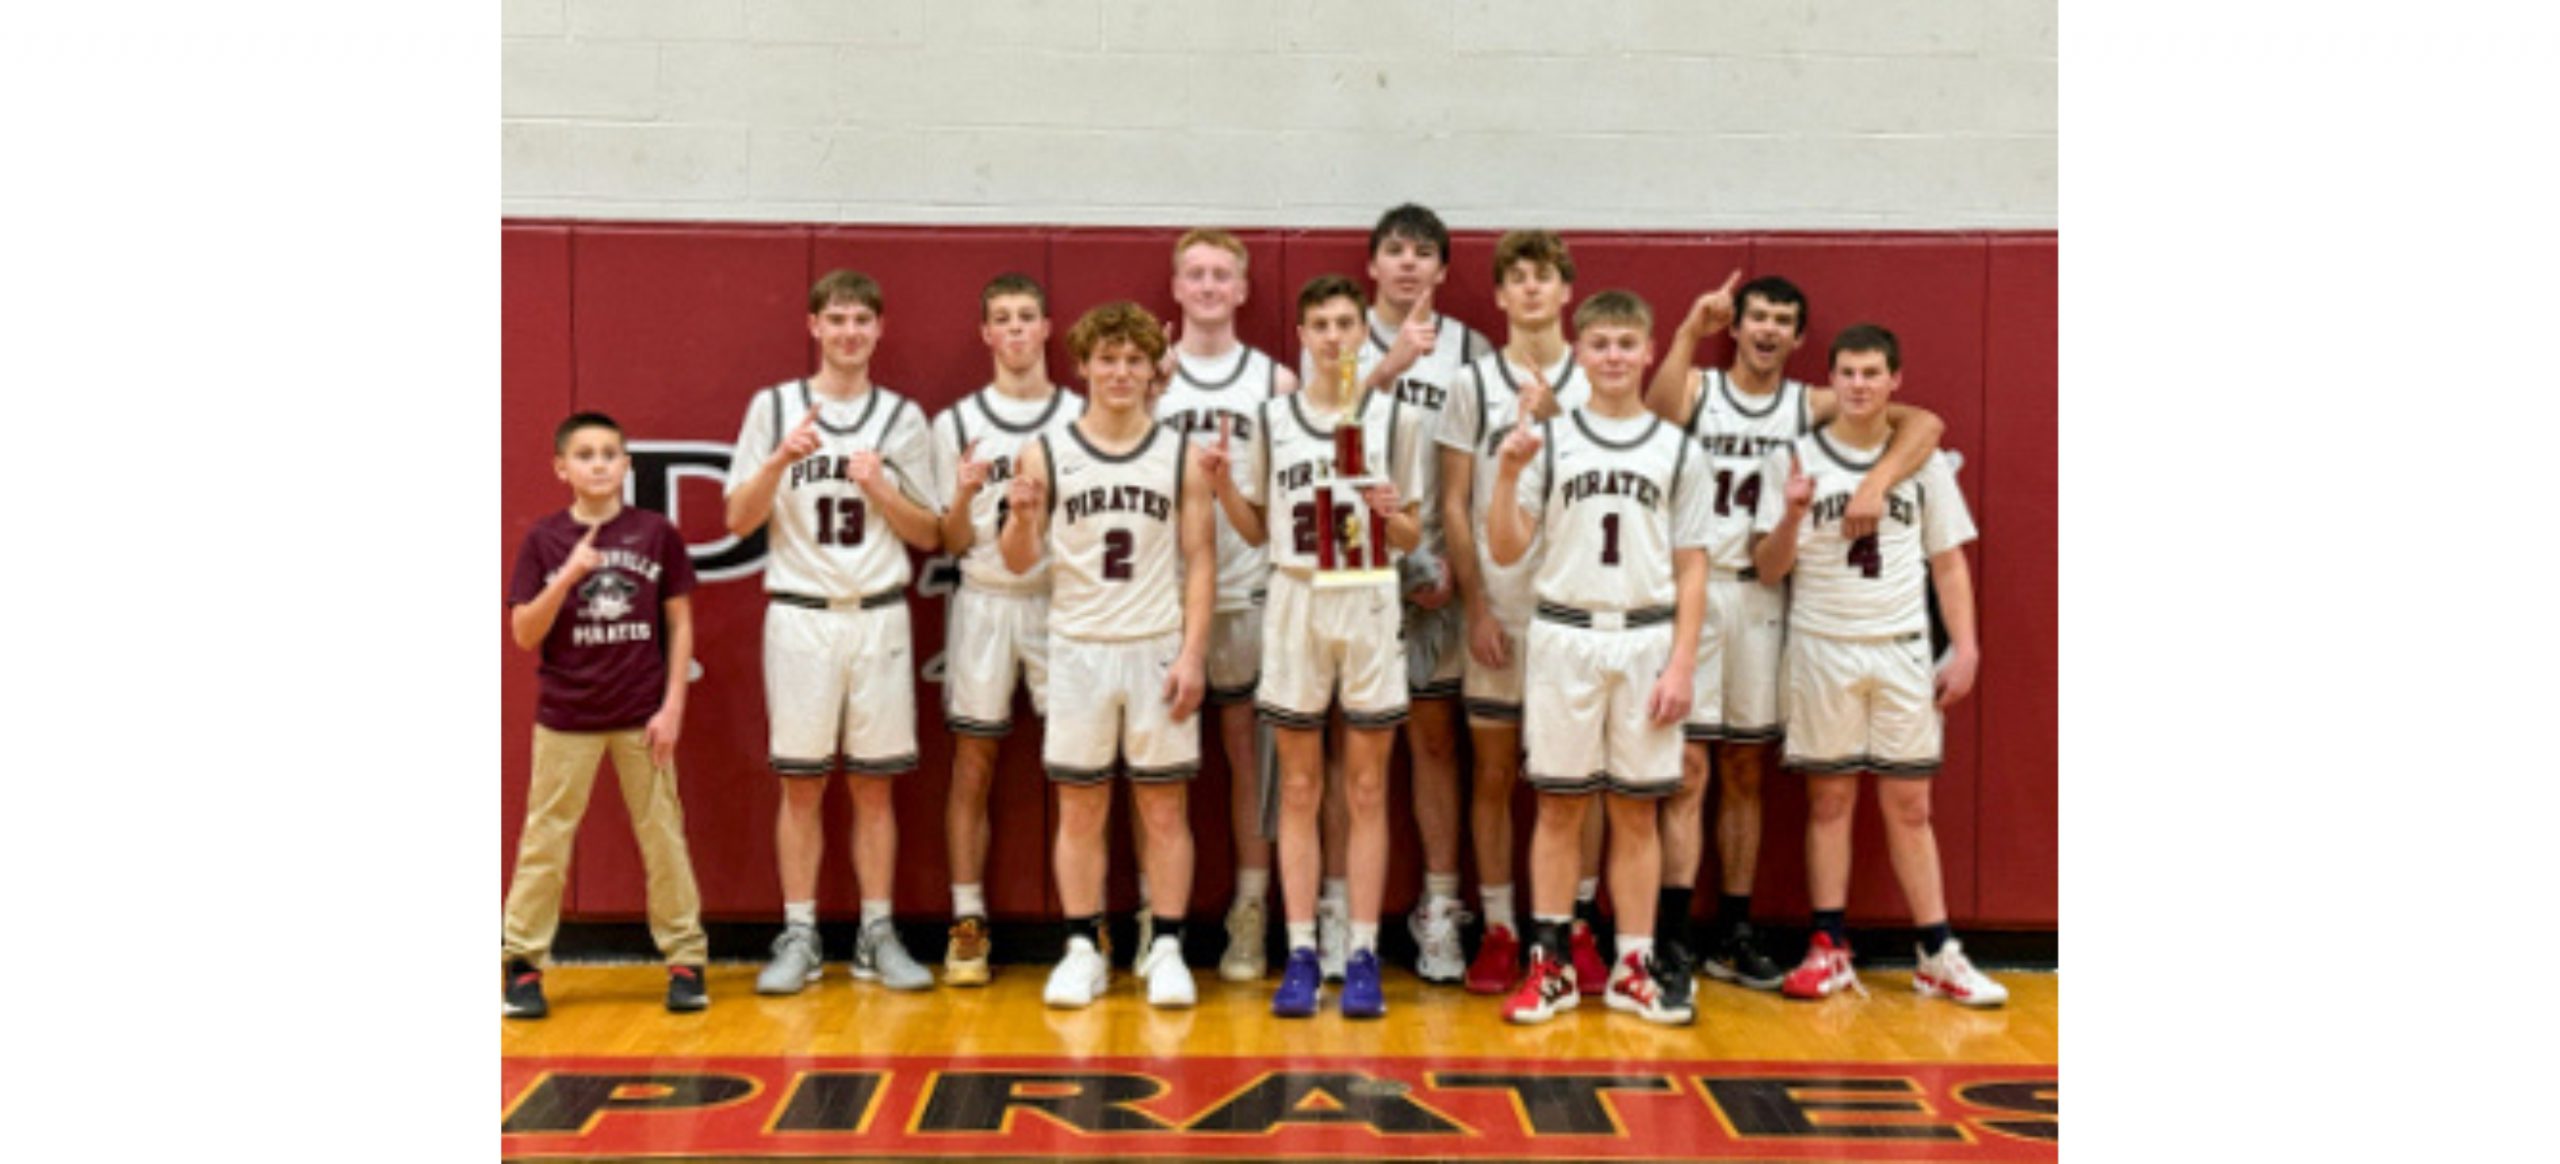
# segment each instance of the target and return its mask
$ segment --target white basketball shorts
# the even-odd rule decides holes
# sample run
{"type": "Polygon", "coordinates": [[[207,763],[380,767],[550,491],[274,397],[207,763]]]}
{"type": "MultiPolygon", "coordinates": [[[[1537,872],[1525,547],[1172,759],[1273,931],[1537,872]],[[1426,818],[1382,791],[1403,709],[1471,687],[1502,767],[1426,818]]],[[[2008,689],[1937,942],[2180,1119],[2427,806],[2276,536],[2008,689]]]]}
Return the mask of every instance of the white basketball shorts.
{"type": "Polygon", "coordinates": [[[847,601],[819,610],[774,601],[767,606],[764,627],[763,659],[772,769],[783,776],[824,775],[832,771],[839,755],[850,774],[887,775],[913,770],[917,764],[915,693],[908,607],[902,598],[865,609],[847,601]]]}
{"type": "Polygon", "coordinates": [[[1282,569],[1271,576],[1256,701],[1262,716],[1279,728],[1319,729],[1338,696],[1346,723],[1359,728],[1391,727],[1408,716],[1409,697],[1399,598],[1386,586],[1319,589],[1308,579],[1282,569]]]}
{"type": "Polygon", "coordinates": [[[1196,774],[1200,761],[1200,714],[1175,722],[1165,692],[1167,679],[1183,648],[1180,630],[1146,638],[1114,641],[1084,640],[1058,635],[1049,639],[1051,687],[1048,714],[1044,722],[1043,760],[1052,781],[1087,785],[1108,779],[1117,760],[1125,763],[1129,779],[1140,782],[1186,780],[1196,774]]]}
{"type": "Polygon", "coordinates": [[[1788,637],[1785,654],[1786,726],[1784,764],[1789,769],[1813,773],[1869,771],[1892,776],[1931,776],[1940,768],[1942,752],[1942,718],[1934,702],[1934,668],[1925,634],[1882,640],[1839,639],[1800,633],[1788,637]]]}
{"type": "Polygon", "coordinates": [[[1676,792],[1681,778],[1681,725],[1653,723],[1647,708],[1654,686],[1671,656],[1673,627],[1669,622],[1618,630],[1566,626],[1539,616],[1528,626],[1529,655],[1536,662],[1526,675],[1524,729],[1528,782],[1542,792],[1573,793],[1603,790],[1629,796],[1660,797],[1676,792]]]}
{"type": "Polygon", "coordinates": [[[1045,716],[1048,677],[1047,594],[1040,592],[1008,593],[963,585],[948,597],[943,673],[944,710],[947,727],[955,734],[1001,738],[1010,731],[1014,692],[1018,681],[1027,681],[1035,714],[1045,716]]]}

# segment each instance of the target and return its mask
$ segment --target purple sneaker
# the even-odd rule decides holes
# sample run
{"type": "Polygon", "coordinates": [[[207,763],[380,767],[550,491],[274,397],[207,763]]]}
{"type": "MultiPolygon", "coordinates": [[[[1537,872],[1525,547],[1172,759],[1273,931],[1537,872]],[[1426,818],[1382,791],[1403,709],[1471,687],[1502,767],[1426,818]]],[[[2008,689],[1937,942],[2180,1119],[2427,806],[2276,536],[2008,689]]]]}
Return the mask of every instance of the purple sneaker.
{"type": "Polygon", "coordinates": [[[1304,1018],[1313,1016],[1321,1003],[1322,979],[1315,949],[1300,947],[1290,950],[1283,971],[1281,983],[1273,998],[1272,1011],[1278,1017],[1304,1018]]]}
{"type": "Polygon", "coordinates": [[[1346,968],[1345,983],[1341,999],[1341,1012],[1347,1018],[1380,1018],[1386,1010],[1382,992],[1380,963],[1374,951],[1362,950],[1351,955],[1346,968]]]}

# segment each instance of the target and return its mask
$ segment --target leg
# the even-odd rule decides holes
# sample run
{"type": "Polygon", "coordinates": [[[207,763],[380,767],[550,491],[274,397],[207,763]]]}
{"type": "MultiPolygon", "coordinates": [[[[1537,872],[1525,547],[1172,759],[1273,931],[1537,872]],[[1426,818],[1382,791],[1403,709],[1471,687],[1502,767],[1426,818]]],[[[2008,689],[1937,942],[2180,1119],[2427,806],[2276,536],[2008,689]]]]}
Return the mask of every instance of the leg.
{"type": "Polygon", "coordinates": [[[1808,814],[1806,845],[1808,887],[1813,908],[1818,911],[1845,910],[1849,882],[1853,819],[1858,787],[1857,773],[1808,775],[1807,780],[1808,814]]]}
{"type": "Polygon", "coordinates": [[[546,958],[555,932],[576,833],[586,807],[606,738],[601,734],[555,732],[537,725],[534,729],[533,761],[518,854],[505,904],[502,957],[539,966],[546,958]]]}
{"type": "Polygon", "coordinates": [[[1930,779],[1878,777],[1879,804],[1885,821],[1890,856],[1915,924],[1926,929],[1946,922],[1942,874],[1932,822],[1930,779]]]}
{"type": "Polygon", "coordinates": [[[1716,830],[1720,869],[1720,888],[1724,894],[1747,897],[1752,894],[1762,829],[1762,784],[1769,748],[1766,744],[1725,743],[1719,746],[1718,774],[1721,780],[1716,830]]]}
{"type": "Polygon", "coordinates": [[[982,885],[990,839],[988,796],[1001,745],[998,738],[954,733],[952,775],[948,795],[945,821],[951,880],[956,885],[982,885]]]}
{"type": "Polygon", "coordinates": [[[1586,832],[1585,819],[1589,814],[1590,794],[1561,794],[1542,792],[1538,796],[1530,856],[1533,914],[1541,923],[1570,917],[1574,903],[1574,889],[1581,860],[1581,838],[1586,832]]]}
{"type": "Polygon", "coordinates": [[[1322,858],[1318,824],[1325,786],[1322,734],[1318,729],[1279,727],[1274,730],[1281,768],[1281,785],[1278,851],[1285,919],[1293,926],[1314,926],[1322,858]]]}
{"type": "MultiPolygon", "coordinates": [[[[866,905],[891,901],[897,849],[897,832],[892,795],[893,779],[885,776],[848,776],[848,781],[853,795],[854,819],[855,869],[862,899],[866,905]]],[[[810,863],[814,875],[817,862],[810,863]]]]}
{"type": "MultiPolygon", "coordinates": [[[[1693,888],[1702,857],[1704,827],[1702,811],[1708,779],[1708,745],[1703,741],[1686,741],[1681,748],[1681,778],[1677,790],[1661,802],[1659,836],[1662,860],[1659,876],[1662,888],[1684,890],[1693,888]]],[[[1680,939],[1688,919],[1684,917],[1658,918],[1656,928],[1665,939],[1680,939]]]]}
{"type": "Polygon", "coordinates": [[[1105,836],[1110,812],[1111,793],[1109,783],[1099,782],[1088,784],[1057,783],[1058,820],[1053,854],[1053,865],[1063,912],[1071,919],[1091,918],[1101,913],[1107,861],[1105,836]]]}
{"type": "Polygon", "coordinates": [[[1406,734],[1411,747],[1412,786],[1416,824],[1421,837],[1425,872],[1454,880],[1459,871],[1459,823],[1457,753],[1458,702],[1448,699],[1422,699],[1411,702],[1406,734]]]}
{"type": "Polygon", "coordinates": [[[699,966],[707,963],[707,937],[699,919],[700,898],[690,860],[675,769],[658,766],[650,754],[642,731],[632,730],[613,734],[609,739],[611,755],[645,869],[645,897],[652,937],[668,965],[699,966]]]}
{"type": "Polygon", "coordinates": [[[1136,830],[1147,838],[1143,848],[1146,871],[1152,888],[1154,909],[1160,920],[1180,922],[1189,903],[1194,861],[1194,845],[1188,817],[1188,782],[1174,781],[1131,784],[1136,830]]]}
{"type": "Polygon", "coordinates": [[[1351,728],[1346,734],[1344,772],[1345,798],[1348,810],[1347,862],[1350,885],[1350,913],[1354,926],[1375,926],[1381,913],[1387,858],[1386,768],[1394,747],[1393,729],[1351,728]]]}
{"type": "Polygon", "coordinates": [[[1515,724],[1482,720],[1471,725],[1476,759],[1470,806],[1470,819],[1480,884],[1507,885],[1512,883],[1513,861],[1512,801],[1519,774],[1519,731],[1515,724]]]}
{"type": "Polygon", "coordinates": [[[1250,702],[1235,702],[1218,708],[1218,725],[1231,776],[1230,821],[1237,873],[1259,872],[1267,877],[1271,862],[1271,843],[1261,835],[1259,824],[1260,790],[1260,760],[1254,710],[1250,702]]]}
{"type": "Polygon", "coordinates": [[[822,808],[827,781],[824,776],[807,777],[793,776],[781,779],[782,799],[778,809],[775,837],[778,872],[786,904],[816,901],[820,864],[824,850],[822,808]]]}
{"type": "Polygon", "coordinates": [[[1663,860],[1656,822],[1659,800],[1610,794],[1606,796],[1606,812],[1616,839],[1609,852],[1609,884],[1614,906],[1616,932],[1622,948],[1629,938],[1650,939],[1654,932],[1656,898],[1663,860]]]}

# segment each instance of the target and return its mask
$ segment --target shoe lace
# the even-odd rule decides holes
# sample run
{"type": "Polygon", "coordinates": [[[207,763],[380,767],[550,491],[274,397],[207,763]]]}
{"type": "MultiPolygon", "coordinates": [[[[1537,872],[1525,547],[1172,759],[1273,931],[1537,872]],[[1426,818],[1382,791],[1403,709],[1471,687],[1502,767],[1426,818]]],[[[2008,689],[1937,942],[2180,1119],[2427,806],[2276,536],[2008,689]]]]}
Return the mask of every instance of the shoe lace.
{"type": "Polygon", "coordinates": [[[1835,949],[1830,956],[1836,965],[1838,973],[1846,976],[1845,985],[1863,999],[1871,997],[1854,968],[1847,949],[1835,949]]]}

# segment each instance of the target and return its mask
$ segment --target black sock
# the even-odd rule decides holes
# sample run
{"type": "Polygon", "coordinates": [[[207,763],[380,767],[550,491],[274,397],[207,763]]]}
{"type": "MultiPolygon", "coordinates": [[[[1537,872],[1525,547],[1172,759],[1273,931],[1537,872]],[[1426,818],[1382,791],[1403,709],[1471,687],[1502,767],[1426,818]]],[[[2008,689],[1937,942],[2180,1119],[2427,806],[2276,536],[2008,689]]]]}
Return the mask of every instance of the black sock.
{"type": "Polygon", "coordinates": [[[1664,940],[1685,942],[1689,931],[1693,890],[1690,886],[1665,886],[1659,889],[1655,933],[1664,940]]]}
{"type": "Polygon", "coordinates": [[[1829,935],[1835,947],[1846,948],[1847,942],[1845,931],[1845,909],[1837,910],[1817,910],[1813,911],[1813,924],[1816,931],[1829,935]]]}
{"type": "Polygon", "coordinates": [[[1730,937],[1741,926],[1747,925],[1750,911],[1750,894],[1719,893],[1713,925],[1719,939],[1730,937]]]}
{"type": "Polygon", "coordinates": [[[1545,951],[1551,960],[1561,963],[1570,963],[1569,946],[1566,931],[1568,925],[1564,922],[1538,918],[1534,926],[1533,945],[1545,951]]]}
{"type": "Polygon", "coordinates": [[[1951,938],[1950,926],[1945,921],[1922,928],[1922,944],[1925,954],[1932,957],[1937,956],[1951,938]]]}
{"type": "Polygon", "coordinates": [[[1590,901],[1577,901],[1574,907],[1574,918],[1594,927],[1598,924],[1600,917],[1596,898],[1590,901]]]}
{"type": "Polygon", "coordinates": [[[1079,936],[1085,937],[1099,949],[1103,949],[1105,944],[1102,934],[1102,916],[1098,913],[1081,917],[1070,916],[1066,920],[1067,932],[1070,939],[1079,936]]]}
{"type": "Polygon", "coordinates": [[[1169,936],[1180,946],[1184,938],[1184,919],[1178,916],[1169,918],[1160,914],[1154,915],[1153,928],[1154,938],[1159,941],[1169,936]]]}

